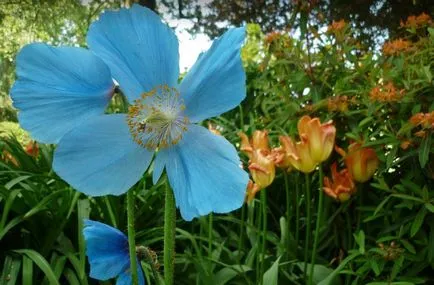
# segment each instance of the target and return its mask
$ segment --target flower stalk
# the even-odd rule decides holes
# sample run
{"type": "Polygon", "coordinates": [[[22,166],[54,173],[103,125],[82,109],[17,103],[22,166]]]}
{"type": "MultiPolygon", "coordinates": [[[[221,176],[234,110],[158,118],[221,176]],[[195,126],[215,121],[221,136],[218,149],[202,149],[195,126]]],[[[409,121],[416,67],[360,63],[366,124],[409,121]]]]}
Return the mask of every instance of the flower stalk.
{"type": "Polygon", "coordinates": [[[324,197],[323,184],[323,173],[322,166],[320,163],[319,168],[319,193],[317,218],[316,223],[314,235],[313,250],[312,249],[311,265],[309,275],[309,280],[308,285],[312,285],[313,280],[314,268],[316,259],[316,255],[318,244],[319,234],[323,211],[323,201],[324,197]]]}
{"type": "Polygon", "coordinates": [[[164,231],[164,275],[165,285],[174,285],[174,268],[175,246],[176,217],[176,210],[174,194],[167,181],[166,189],[165,202],[165,208],[164,231]]]}
{"type": "Polygon", "coordinates": [[[136,250],[135,239],[134,216],[135,200],[134,191],[132,187],[127,193],[127,217],[128,239],[129,249],[130,261],[130,265],[132,280],[132,285],[138,285],[137,265],[136,250]]]}
{"type": "Polygon", "coordinates": [[[305,183],[306,213],[306,231],[304,255],[304,278],[307,282],[307,273],[308,255],[308,251],[310,242],[311,234],[311,220],[312,216],[311,211],[311,199],[310,178],[308,173],[306,173],[305,176],[305,183]]]}

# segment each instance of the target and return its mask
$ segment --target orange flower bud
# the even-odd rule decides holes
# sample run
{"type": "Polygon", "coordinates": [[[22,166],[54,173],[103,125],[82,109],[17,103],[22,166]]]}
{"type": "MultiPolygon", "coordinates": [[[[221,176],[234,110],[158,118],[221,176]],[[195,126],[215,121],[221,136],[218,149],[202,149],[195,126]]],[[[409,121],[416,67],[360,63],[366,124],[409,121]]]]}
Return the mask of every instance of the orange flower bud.
{"type": "Polygon", "coordinates": [[[268,131],[263,131],[255,130],[252,137],[252,146],[254,150],[258,149],[267,151],[268,152],[270,151],[268,139],[268,131]]]}
{"type": "Polygon", "coordinates": [[[26,145],[25,150],[27,154],[35,158],[39,155],[39,148],[36,142],[35,141],[31,141],[26,145]]]}
{"type": "Polygon", "coordinates": [[[268,157],[266,152],[262,150],[257,149],[253,151],[252,158],[248,167],[255,183],[261,189],[265,188],[270,185],[273,181],[275,177],[275,171],[274,162],[268,157]]]}
{"type": "Polygon", "coordinates": [[[400,145],[401,149],[405,150],[409,148],[411,146],[412,142],[410,140],[406,140],[402,142],[401,143],[400,145]]]}
{"type": "Polygon", "coordinates": [[[303,137],[301,141],[294,144],[291,138],[286,136],[281,136],[279,139],[286,153],[285,158],[293,167],[300,171],[304,173],[309,173],[313,171],[316,167],[318,163],[311,157],[311,153],[309,149],[309,145],[303,137]]]}
{"type": "Polygon", "coordinates": [[[260,191],[260,189],[258,185],[253,183],[252,180],[249,180],[247,187],[246,200],[247,203],[250,203],[254,198],[256,194],[256,193],[260,191]]]}
{"type": "Polygon", "coordinates": [[[214,126],[209,122],[208,123],[208,130],[215,134],[216,135],[221,135],[221,132],[214,126]]]}
{"type": "Polygon", "coordinates": [[[0,155],[0,160],[6,162],[4,163],[9,163],[17,167],[19,167],[19,163],[15,157],[8,151],[4,149],[0,155]]]}
{"type": "Polygon", "coordinates": [[[241,145],[240,150],[242,151],[251,159],[254,151],[258,149],[261,150],[266,151],[268,155],[270,150],[268,140],[268,132],[266,131],[260,131],[258,130],[253,133],[252,139],[251,137],[250,141],[248,137],[245,133],[241,132],[237,133],[241,139],[241,145]]]}
{"type": "Polygon", "coordinates": [[[289,172],[292,168],[292,166],[287,153],[283,146],[282,148],[282,146],[272,149],[270,156],[270,157],[274,162],[275,165],[280,168],[287,169],[288,169],[289,172]]]}
{"type": "Polygon", "coordinates": [[[311,158],[317,162],[320,163],[326,160],[330,155],[333,149],[336,133],[336,129],[331,121],[321,124],[319,118],[314,118],[312,119],[308,116],[303,116],[298,123],[298,127],[299,135],[302,139],[305,138],[309,146],[310,154],[311,158]]]}
{"type": "Polygon", "coordinates": [[[331,180],[327,177],[324,178],[324,185],[323,189],[326,194],[331,197],[341,202],[347,201],[356,190],[354,181],[352,179],[348,169],[344,169],[339,172],[337,170],[337,166],[336,162],[331,165],[332,176],[331,180]]]}
{"type": "Polygon", "coordinates": [[[337,152],[344,156],[345,163],[353,179],[358,182],[365,182],[371,179],[377,169],[379,164],[379,160],[377,155],[374,149],[370,148],[363,148],[360,143],[352,143],[348,148],[348,153],[337,147],[336,148],[337,152]]]}

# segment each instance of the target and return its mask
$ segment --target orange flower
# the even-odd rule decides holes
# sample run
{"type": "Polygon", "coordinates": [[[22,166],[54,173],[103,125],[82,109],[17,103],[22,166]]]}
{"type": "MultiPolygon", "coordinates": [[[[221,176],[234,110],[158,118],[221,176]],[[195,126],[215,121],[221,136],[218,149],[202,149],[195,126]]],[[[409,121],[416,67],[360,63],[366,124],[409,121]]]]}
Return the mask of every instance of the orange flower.
{"type": "Polygon", "coordinates": [[[282,136],[279,138],[285,153],[285,155],[282,161],[282,163],[286,165],[288,163],[298,170],[304,173],[309,173],[315,170],[316,166],[317,166],[318,162],[313,159],[310,152],[309,145],[306,140],[302,137],[301,141],[294,144],[291,138],[286,136],[282,136]]]}
{"type": "Polygon", "coordinates": [[[275,177],[275,169],[273,160],[269,157],[267,155],[266,151],[258,149],[253,151],[251,160],[249,166],[250,173],[256,185],[261,189],[265,188],[270,185],[273,181],[275,177]]]}
{"type": "Polygon", "coordinates": [[[312,159],[318,163],[325,161],[330,155],[333,149],[334,143],[335,141],[336,129],[334,126],[332,121],[322,124],[318,118],[314,118],[312,119],[308,116],[303,116],[298,123],[298,129],[300,138],[306,140],[309,146],[310,155],[312,159]]]}
{"type": "Polygon", "coordinates": [[[247,203],[250,203],[254,198],[257,192],[261,191],[260,190],[259,186],[253,183],[252,180],[249,180],[247,187],[246,195],[246,199],[247,203]]]}
{"type": "Polygon", "coordinates": [[[401,27],[408,28],[415,28],[415,29],[426,26],[427,25],[432,23],[432,21],[431,17],[427,14],[423,12],[423,13],[417,16],[412,15],[408,17],[406,21],[404,23],[401,19],[400,25],[401,27]]]}
{"type": "Polygon", "coordinates": [[[417,126],[421,125],[423,129],[424,128],[434,128],[434,111],[430,112],[432,113],[418,113],[414,115],[409,119],[410,123],[416,127],[417,126]]]}
{"type": "Polygon", "coordinates": [[[347,167],[351,176],[355,181],[360,182],[365,182],[371,179],[377,169],[379,164],[379,160],[377,155],[374,149],[370,148],[363,148],[360,143],[352,143],[348,148],[348,154],[342,149],[336,146],[336,151],[341,154],[344,158],[346,167],[347,167]]]}
{"type": "Polygon", "coordinates": [[[341,202],[347,201],[356,191],[355,184],[351,177],[350,173],[349,173],[348,169],[344,169],[339,172],[337,170],[337,166],[336,162],[331,165],[332,176],[331,180],[327,177],[324,178],[324,185],[323,189],[326,194],[331,197],[341,202]]]}
{"type": "Polygon", "coordinates": [[[405,140],[403,141],[402,141],[400,145],[401,149],[405,150],[409,148],[412,144],[413,143],[409,140],[405,140]]]}
{"type": "Polygon", "coordinates": [[[390,82],[384,86],[377,86],[373,88],[370,92],[369,96],[370,96],[371,100],[375,101],[384,102],[389,102],[398,101],[403,97],[405,89],[402,89],[398,91],[392,82],[390,82]]]}
{"type": "Polygon", "coordinates": [[[243,151],[251,160],[253,152],[258,149],[261,150],[266,151],[268,155],[270,151],[268,140],[268,133],[266,130],[262,131],[257,130],[253,134],[252,138],[249,140],[248,136],[244,133],[243,132],[239,132],[238,134],[241,139],[241,145],[240,150],[243,151]]]}
{"type": "Polygon", "coordinates": [[[390,56],[392,55],[396,55],[403,52],[408,51],[411,47],[411,42],[400,38],[395,40],[386,42],[385,43],[382,48],[384,55],[390,56]]]}
{"type": "Polygon", "coordinates": [[[280,32],[275,31],[268,33],[265,37],[265,42],[269,44],[270,44],[281,37],[281,36],[280,32]]]}
{"type": "MultiPolygon", "coordinates": [[[[272,149],[270,156],[276,166],[283,169],[287,169],[289,172],[292,168],[292,166],[288,156],[289,155],[286,150],[283,146],[279,146],[279,147],[272,149]]],[[[282,137],[279,138],[282,139],[282,137]]]]}
{"type": "Polygon", "coordinates": [[[6,163],[10,163],[15,166],[18,167],[19,167],[19,163],[15,157],[8,151],[4,149],[1,154],[0,157],[0,159],[6,163]]]}
{"type": "Polygon", "coordinates": [[[344,19],[342,19],[338,21],[333,20],[331,25],[328,26],[328,30],[326,31],[334,33],[342,31],[346,26],[347,24],[344,19]]]}
{"type": "Polygon", "coordinates": [[[413,134],[418,137],[425,138],[426,136],[426,131],[422,130],[418,131],[413,134]]]}
{"type": "Polygon", "coordinates": [[[348,97],[346,96],[334,96],[327,99],[327,107],[329,112],[333,112],[338,111],[343,113],[348,111],[348,97]]]}
{"type": "Polygon", "coordinates": [[[27,154],[35,158],[39,155],[39,148],[36,142],[35,141],[31,141],[26,145],[25,150],[27,154]]]}

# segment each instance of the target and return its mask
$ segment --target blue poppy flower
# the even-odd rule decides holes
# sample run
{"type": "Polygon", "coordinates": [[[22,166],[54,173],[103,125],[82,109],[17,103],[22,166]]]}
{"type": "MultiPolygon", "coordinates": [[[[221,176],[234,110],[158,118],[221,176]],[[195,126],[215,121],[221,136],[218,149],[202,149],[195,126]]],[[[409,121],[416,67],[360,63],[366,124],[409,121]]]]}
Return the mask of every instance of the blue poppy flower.
{"type": "MultiPolygon", "coordinates": [[[[88,257],[90,265],[90,277],[102,281],[117,277],[116,285],[128,285],[132,284],[132,280],[130,268],[130,261],[128,243],[128,239],[121,231],[102,223],[90,220],[84,220],[84,226],[83,233],[86,243],[86,254],[88,257]]],[[[138,268],[138,273],[139,285],[144,285],[145,283],[143,273],[139,262],[137,260],[138,268]]]]}
{"type": "Polygon", "coordinates": [[[225,213],[237,209],[243,204],[248,178],[247,173],[240,168],[240,161],[236,150],[227,140],[196,124],[205,119],[222,114],[238,105],[245,97],[246,91],[245,74],[240,56],[240,50],[245,38],[245,28],[232,28],[214,42],[210,49],[199,57],[197,61],[182,81],[178,84],[179,70],[178,41],[173,31],[152,11],[136,4],[132,8],[105,12],[90,27],[87,38],[89,49],[66,47],[54,47],[39,43],[26,45],[17,56],[17,80],[10,92],[15,106],[19,111],[20,124],[31,133],[34,138],[46,143],[59,143],[54,155],[53,169],[65,180],[79,191],[92,196],[123,194],[140,179],[148,167],[155,153],[153,181],[157,182],[165,168],[175,195],[176,203],[185,221],[212,212],[225,213]],[[116,81],[130,103],[128,114],[103,114],[113,92],[114,86],[112,78],[116,81]]]}

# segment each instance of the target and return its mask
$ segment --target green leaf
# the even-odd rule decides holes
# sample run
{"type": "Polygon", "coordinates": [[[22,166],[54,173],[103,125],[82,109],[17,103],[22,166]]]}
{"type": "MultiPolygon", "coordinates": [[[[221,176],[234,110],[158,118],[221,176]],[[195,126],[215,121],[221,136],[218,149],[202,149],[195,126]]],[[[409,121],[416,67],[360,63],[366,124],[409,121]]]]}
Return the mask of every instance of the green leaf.
{"type": "Polygon", "coordinates": [[[9,190],[14,186],[19,183],[31,177],[30,175],[25,175],[27,176],[20,176],[14,179],[13,179],[6,184],[5,185],[4,187],[9,190]]]}
{"type": "Polygon", "coordinates": [[[404,255],[401,255],[399,258],[394,261],[394,264],[391,273],[391,280],[394,280],[398,274],[400,272],[405,258],[404,255]]]}
{"type": "Polygon", "coordinates": [[[243,271],[246,272],[251,270],[251,268],[245,265],[240,265],[242,266],[236,266],[243,270],[235,270],[235,268],[231,267],[226,267],[218,271],[215,275],[212,280],[213,280],[212,284],[219,285],[223,285],[225,284],[232,279],[243,272],[243,271]]]}
{"type": "Polygon", "coordinates": [[[420,209],[415,218],[411,227],[410,234],[411,237],[413,237],[419,230],[424,220],[426,213],[426,207],[425,209],[424,207],[420,209]]]}
{"type": "Polygon", "coordinates": [[[429,159],[430,150],[431,146],[431,133],[427,133],[429,134],[422,140],[419,150],[419,159],[420,165],[423,169],[424,168],[429,159]]]}
{"type": "Polygon", "coordinates": [[[22,284],[25,285],[32,285],[33,269],[33,261],[25,255],[23,255],[23,260],[22,279],[23,279],[22,284]]]}
{"type": "Polygon", "coordinates": [[[359,246],[359,252],[362,254],[366,253],[365,252],[365,235],[363,230],[360,230],[357,234],[353,234],[354,237],[356,242],[359,246]]]}
{"type": "Polygon", "coordinates": [[[2,231],[6,223],[7,218],[11,207],[17,195],[20,193],[21,189],[16,189],[12,191],[11,191],[5,203],[4,207],[2,211],[2,215],[0,223],[0,232],[2,231]]]}
{"type": "Polygon", "coordinates": [[[412,244],[406,240],[402,240],[400,241],[406,250],[413,254],[416,254],[416,250],[412,244]]]}
{"type": "Polygon", "coordinates": [[[24,215],[24,219],[26,219],[39,212],[45,210],[45,207],[52,199],[60,194],[67,192],[69,190],[60,190],[55,192],[54,192],[49,195],[45,197],[35,206],[24,215]]]}
{"type": "Polygon", "coordinates": [[[426,203],[425,205],[426,209],[427,209],[432,213],[434,213],[434,205],[430,203],[426,203]]]}
{"type": "Polygon", "coordinates": [[[12,285],[16,284],[17,277],[18,277],[21,265],[21,260],[10,256],[6,256],[4,263],[2,274],[1,273],[0,285],[12,285]]]}
{"type": "Polygon", "coordinates": [[[372,259],[371,261],[370,259],[370,264],[371,268],[374,272],[376,276],[379,276],[381,272],[378,264],[376,260],[372,259]]]}
{"type": "Polygon", "coordinates": [[[28,256],[44,273],[48,280],[50,285],[60,285],[54,273],[46,259],[36,251],[29,249],[21,249],[19,250],[14,250],[14,252],[22,254],[28,256]]]}
{"type": "Polygon", "coordinates": [[[335,279],[340,272],[344,269],[346,265],[354,259],[360,256],[361,254],[358,252],[356,252],[346,257],[333,272],[329,275],[325,279],[318,283],[316,284],[319,285],[334,285],[335,279]]]}
{"type": "MultiPolygon", "coordinates": [[[[78,276],[82,280],[87,277],[86,276],[86,267],[85,269],[86,264],[85,247],[86,247],[84,237],[82,233],[83,233],[83,219],[88,219],[90,214],[90,201],[87,199],[82,199],[77,202],[78,233],[79,253],[80,264],[79,268],[76,268],[78,276]]],[[[71,256],[69,259],[70,259],[71,262],[71,256]]]]}
{"type": "MultiPolygon", "coordinates": [[[[313,278],[313,284],[317,284],[323,280],[325,280],[333,271],[332,269],[320,264],[316,264],[314,265],[313,278]]],[[[341,284],[340,280],[337,276],[332,280],[332,284],[335,285],[341,284]]],[[[302,272],[304,269],[304,263],[299,262],[297,265],[300,269],[302,272]]],[[[311,269],[311,264],[308,264],[307,269],[307,273],[308,275],[311,269]]]]}
{"type": "Polygon", "coordinates": [[[72,285],[80,285],[80,282],[79,282],[77,277],[73,271],[69,268],[66,268],[63,273],[64,273],[65,278],[67,279],[69,284],[72,285]]]}
{"type": "Polygon", "coordinates": [[[279,257],[268,270],[264,273],[263,278],[263,284],[272,285],[277,285],[278,283],[278,274],[279,262],[281,257],[279,257]]]}

